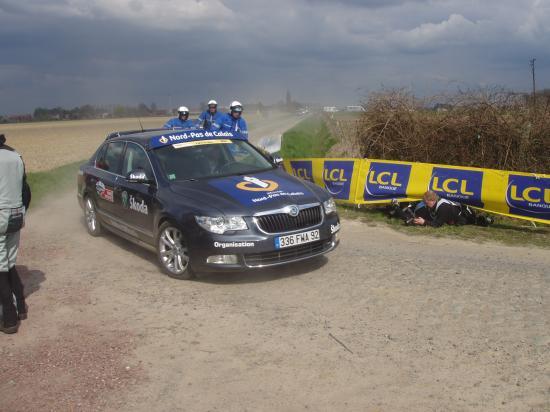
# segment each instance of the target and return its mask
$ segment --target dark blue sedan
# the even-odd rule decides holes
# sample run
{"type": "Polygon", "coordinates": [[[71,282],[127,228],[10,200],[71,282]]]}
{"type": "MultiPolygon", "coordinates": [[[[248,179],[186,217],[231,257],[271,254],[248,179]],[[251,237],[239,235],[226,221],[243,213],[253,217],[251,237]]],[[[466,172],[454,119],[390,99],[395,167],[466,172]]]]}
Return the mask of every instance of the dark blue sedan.
{"type": "Polygon", "coordinates": [[[78,179],[78,197],[85,214],[88,232],[93,236],[99,236],[104,228],[156,253],[161,266],[168,275],[181,279],[189,279],[197,272],[261,268],[308,259],[333,250],[338,244],[339,219],[334,201],[324,189],[288,174],[269,156],[264,154],[242,137],[230,132],[208,132],[201,130],[172,131],[164,130],[121,132],[111,134],[87,163],[81,166],[78,179]]]}

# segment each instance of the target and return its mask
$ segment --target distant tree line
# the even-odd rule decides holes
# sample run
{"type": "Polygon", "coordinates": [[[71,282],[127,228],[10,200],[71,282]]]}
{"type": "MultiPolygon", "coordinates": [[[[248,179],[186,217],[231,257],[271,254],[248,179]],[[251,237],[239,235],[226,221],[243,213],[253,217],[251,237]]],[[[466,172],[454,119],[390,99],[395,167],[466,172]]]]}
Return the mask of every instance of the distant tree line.
{"type": "MultiPolygon", "coordinates": [[[[171,115],[176,114],[176,108],[167,109],[159,109],[154,101],[149,106],[144,103],[140,103],[136,106],[120,105],[110,105],[96,106],[88,104],[69,109],[61,107],[48,108],[42,107],[38,107],[31,113],[6,116],[0,115],[0,123],[11,123],[39,121],[73,120],[111,118],[134,117],[162,116],[171,115]]],[[[266,116],[272,110],[293,113],[305,106],[293,100],[289,91],[287,91],[284,101],[280,101],[271,106],[265,105],[260,102],[256,103],[249,103],[245,104],[245,111],[249,113],[262,113],[266,116]]],[[[207,106],[207,102],[202,102],[195,109],[191,108],[192,111],[206,110],[207,106]]],[[[229,109],[220,105],[218,109],[223,112],[229,109]]]]}
{"type": "Polygon", "coordinates": [[[109,118],[161,116],[167,114],[165,110],[159,110],[155,102],[148,106],[143,103],[141,103],[136,106],[115,105],[105,106],[96,106],[88,104],[70,109],[59,107],[50,108],[38,107],[34,110],[32,114],[23,114],[7,116],[0,115],[0,123],[11,123],[35,121],[75,120],[109,118]]]}

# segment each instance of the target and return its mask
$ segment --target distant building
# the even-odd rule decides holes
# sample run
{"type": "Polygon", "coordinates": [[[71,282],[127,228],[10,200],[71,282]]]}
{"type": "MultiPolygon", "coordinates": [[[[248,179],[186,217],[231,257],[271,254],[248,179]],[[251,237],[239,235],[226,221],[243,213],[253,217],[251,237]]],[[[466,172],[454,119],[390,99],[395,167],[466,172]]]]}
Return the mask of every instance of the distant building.
{"type": "Polygon", "coordinates": [[[33,120],[33,118],[31,114],[22,114],[18,115],[13,115],[8,117],[8,122],[13,123],[25,122],[29,122],[33,120]]]}
{"type": "Polygon", "coordinates": [[[439,113],[446,112],[447,112],[453,108],[453,106],[449,104],[439,103],[438,103],[434,105],[434,110],[439,113]]]}
{"type": "Polygon", "coordinates": [[[349,105],[351,106],[346,106],[345,110],[349,112],[364,112],[365,110],[366,109],[362,106],[358,105],[349,105]]]}
{"type": "Polygon", "coordinates": [[[324,112],[335,113],[333,112],[337,112],[340,110],[335,106],[324,106],[323,109],[324,112]]]}

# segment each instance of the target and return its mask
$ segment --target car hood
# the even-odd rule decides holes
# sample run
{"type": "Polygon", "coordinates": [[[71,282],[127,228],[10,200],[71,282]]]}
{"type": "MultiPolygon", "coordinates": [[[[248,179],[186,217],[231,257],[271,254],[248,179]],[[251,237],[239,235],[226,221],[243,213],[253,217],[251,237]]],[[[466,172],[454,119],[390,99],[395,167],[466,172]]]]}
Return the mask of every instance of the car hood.
{"type": "Polygon", "coordinates": [[[309,184],[291,175],[280,169],[275,169],[264,172],[190,181],[171,182],[170,187],[171,191],[194,204],[203,205],[205,209],[214,208],[227,215],[236,215],[251,216],[256,213],[280,208],[290,205],[301,205],[321,202],[328,199],[329,195],[320,188],[309,184]]]}

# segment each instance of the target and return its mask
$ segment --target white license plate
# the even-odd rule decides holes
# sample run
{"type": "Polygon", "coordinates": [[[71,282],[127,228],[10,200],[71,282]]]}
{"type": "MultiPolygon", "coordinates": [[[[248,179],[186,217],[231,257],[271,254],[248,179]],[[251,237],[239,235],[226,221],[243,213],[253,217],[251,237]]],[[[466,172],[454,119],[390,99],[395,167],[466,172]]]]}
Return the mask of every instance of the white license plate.
{"type": "Polygon", "coordinates": [[[311,231],[293,234],[292,235],[280,236],[275,238],[275,245],[276,249],[279,249],[298,245],[312,242],[316,241],[320,239],[320,234],[318,229],[311,231]]]}

